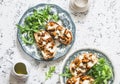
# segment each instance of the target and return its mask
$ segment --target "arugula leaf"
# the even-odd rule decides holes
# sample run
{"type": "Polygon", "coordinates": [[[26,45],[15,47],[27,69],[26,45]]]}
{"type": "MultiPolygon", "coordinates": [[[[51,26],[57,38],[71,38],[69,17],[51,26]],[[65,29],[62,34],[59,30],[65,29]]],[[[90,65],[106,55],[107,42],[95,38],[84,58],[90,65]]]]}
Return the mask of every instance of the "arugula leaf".
{"type": "Polygon", "coordinates": [[[91,68],[88,72],[87,74],[95,78],[95,80],[94,84],[100,84],[98,83],[104,84],[108,84],[108,80],[110,80],[111,79],[113,75],[111,67],[110,67],[105,58],[101,58],[97,61],[99,62],[91,68]]]}
{"type": "Polygon", "coordinates": [[[50,70],[45,73],[46,79],[47,80],[52,77],[53,73],[55,70],[55,66],[52,66],[48,69],[50,70]]]}
{"type": "Polygon", "coordinates": [[[27,39],[24,37],[22,37],[22,41],[23,40],[25,44],[33,44],[33,40],[31,40],[31,41],[27,39]]]}
{"type": "Polygon", "coordinates": [[[72,76],[72,74],[71,74],[69,69],[66,65],[65,70],[63,74],[60,74],[60,76],[67,77],[67,78],[71,78],[72,76]]]}
{"type": "Polygon", "coordinates": [[[58,21],[59,19],[58,15],[56,14],[55,16],[55,13],[52,17],[54,21],[58,21]]]}

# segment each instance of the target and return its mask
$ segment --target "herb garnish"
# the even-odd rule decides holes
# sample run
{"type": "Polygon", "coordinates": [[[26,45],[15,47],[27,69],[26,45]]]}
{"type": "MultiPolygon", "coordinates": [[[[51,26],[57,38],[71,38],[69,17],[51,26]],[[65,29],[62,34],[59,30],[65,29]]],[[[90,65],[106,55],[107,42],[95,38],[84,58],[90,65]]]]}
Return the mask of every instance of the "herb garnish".
{"type": "Polygon", "coordinates": [[[48,69],[50,70],[45,73],[46,79],[47,80],[52,77],[53,73],[55,70],[55,66],[52,66],[48,69]]]}
{"type": "Polygon", "coordinates": [[[98,83],[104,84],[108,84],[108,80],[110,80],[111,79],[113,75],[111,67],[110,67],[105,58],[101,58],[97,61],[99,62],[91,68],[87,74],[93,77],[94,77],[95,81],[94,80],[94,84],[100,84],[98,83]]]}
{"type": "Polygon", "coordinates": [[[60,74],[60,76],[67,77],[67,78],[71,78],[72,76],[71,72],[70,74],[70,70],[66,65],[65,70],[63,74],[60,74]]]}
{"type": "Polygon", "coordinates": [[[16,26],[20,29],[21,37],[22,39],[25,44],[30,44],[30,45],[34,43],[34,35],[32,35],[36,32],[37,32],[42,29],[43,29],[47,28],[45,27],[48,22],[51,21],[55,21],[55,22],[59,20],[58,14],[51,13],[52,11],[51,12],[51,7],[47,5],[45,8],[38,10],[34,9],[33,12],[34,13],[26,17],[24,22],[23,26],[19,25],[16,26]]]}

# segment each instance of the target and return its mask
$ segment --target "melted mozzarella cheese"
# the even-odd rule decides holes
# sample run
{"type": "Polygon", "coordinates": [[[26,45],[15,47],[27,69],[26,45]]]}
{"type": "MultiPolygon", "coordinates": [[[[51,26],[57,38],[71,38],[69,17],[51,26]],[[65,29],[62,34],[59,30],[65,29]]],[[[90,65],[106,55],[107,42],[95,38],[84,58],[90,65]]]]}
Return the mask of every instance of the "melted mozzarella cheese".
{"type": "Polygon", "coordinates": [[[57,29],[55,28],[59,25],[55,24],[52,26],[48,25],[48,30],[57,29]]]}
{"type": "Polygon", "coordinates": [[[48,35],[46,35],[43,37],[45,40],[51,37],[49,36],[51,35],[46,34],[48,35]]]}
{"type": "Polygon", "coordinates": [[[88,67],[92,67],[94,64],[95,63],[89,62],[87,63],[88,67]]]}
{"type": "Polygon", "coordinates": [[[79,58],[81,60],[85,57],[82,55],[80,55],[79,58]]]}
{"type": "Polygon", "coordinates": [[[74,84],[79,84],[80,81],[78,77],[77,79],[77,82],[74,84]]]}
{"type": "Polygon", "coordinates": [[[88,80],[84,80],[82,84],[90,84],[90,81],[88,80]]]}

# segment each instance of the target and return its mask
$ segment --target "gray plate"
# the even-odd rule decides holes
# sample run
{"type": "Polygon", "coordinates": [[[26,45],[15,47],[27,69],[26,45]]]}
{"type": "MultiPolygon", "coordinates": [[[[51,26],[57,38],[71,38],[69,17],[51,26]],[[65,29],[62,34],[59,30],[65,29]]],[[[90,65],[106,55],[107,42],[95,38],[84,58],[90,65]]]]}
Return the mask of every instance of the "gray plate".
{"type": "MultiPolygon", "coordinates": [[[[79,50],[75,52],[70,56],[65,59],[63,63],[62,70],[61,68],[61,73],[64,73],[65,67],[68,66],[68,68],[70,64],[72,60],[73,60],[79,55],[87,52],[88,53],[92,53],[97,55],[99,59],[101,57],[102,57],[106,59],[110,67],[112,68],[113,76],[109,82],[108,84],[113,84],[114,78],[114,69],[112,64],[108,57],[103,53],[100,51],[93,49],[81,49],[83,50],[79,50]]],[[[62,77],[61,75],[60,80],[61,78],[61,84],[65,84],[67,80],[67,78],[66,77],[62,77]]]]}
{"type": "MultiPolygon", "coordinates": [[[[24,22],[25,18],[33,13],[33,9],[38,9],[36,10],[44,8],[46,5],[50,5],[52,9],[52,10],[54,13],[58,13],[60,20],[61,20],[64,27],[69,28],[73,35],[73,39],[70,45],[66,46],[61,44],[61,45],[57,47],[57,49],[58,47],[57,52],[54,58],[50,60],[55,60],[61,57],[66,55],[71,48],[74,42],[75,38],[75,33],[76,29],[75,25],[72,20],[69,14],[64,10],[58,6],[53,4],[40,4],[38,5],[33,7],[27,10],[23,15],[18,24],[20,25],[24,25],[24,22]]],[[[28,45],[24,44],[24,43],[21,38],[20,30],[18,29],[17,33],[17,37],[20,44],[24,52],[33,58],[39,61],[44,61],[44,60],[40,51],[38,50],[36,45],[35,44],[31,45],[28,45]]]]}

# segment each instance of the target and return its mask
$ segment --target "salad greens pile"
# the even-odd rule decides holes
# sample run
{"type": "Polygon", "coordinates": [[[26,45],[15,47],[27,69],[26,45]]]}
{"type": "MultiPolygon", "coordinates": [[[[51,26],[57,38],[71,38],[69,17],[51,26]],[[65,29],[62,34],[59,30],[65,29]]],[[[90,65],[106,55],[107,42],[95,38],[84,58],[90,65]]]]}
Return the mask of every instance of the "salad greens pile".
{"type": "Polygon", "coordinates": [[[112,70],[112,69],[107,62],[105,58],[101,58],[97,61],[99,62],[91,68],[87,74],[91,76],[95,79],[94,84],[101,84],[99,83],[104,84],[108,84],[108,80],[112,78],[113,75],[112,70]]]}
{"type": "Polygon", "coordinates": [[[50,70],[45,73],[46,79],[47,81],[49,77],[50,78],[51,78],[53,74],[54,71],[55,73],[55,66],[52,66],[48,69],[50,70]]]}
{"type": "Polygon", "coordinates": [[[65,70],[63,74],[60,74],[60,76],[67,77],[67,78],[71,78],[72,76],[71,72],[70,74],[70,70],[66,65],[65,70]]]}
{"type": "Polygon", "coordinates": [[[25,44],[30,44],[30,45],[34,43],[34,33],[40,31],[38,30],[45,29],[46,28],[46,24],[50,21],[55,21],[56,23],[59,19],[58,14],[56,14],[52,13],[51,8],[51,7],[47,5],[45,8],[38,10],[34,9],[33,12],[34,13],[26,17],[24,21],[24,25],[23,26],[19,25],[16,26],[18,27],[20,31],[21,37],[25,44]]]}

